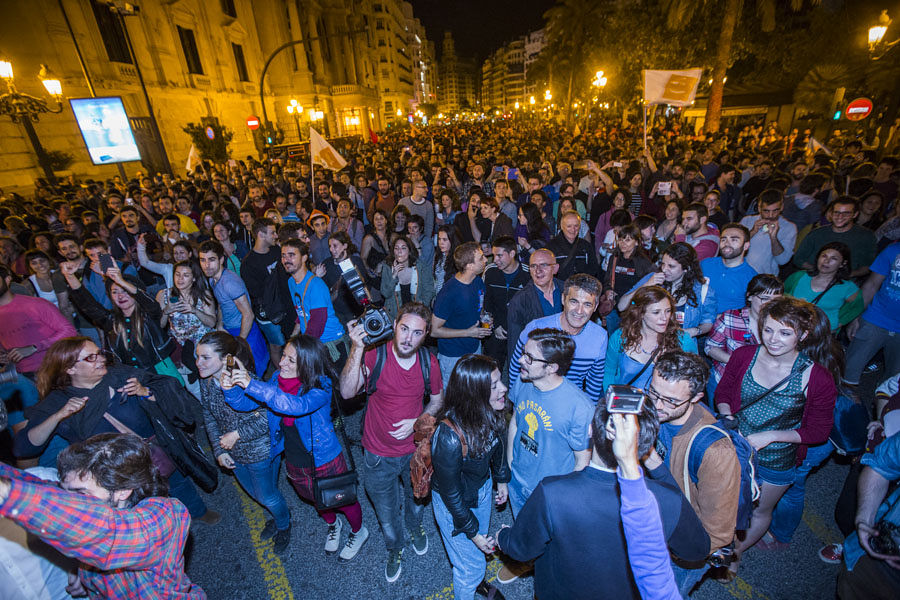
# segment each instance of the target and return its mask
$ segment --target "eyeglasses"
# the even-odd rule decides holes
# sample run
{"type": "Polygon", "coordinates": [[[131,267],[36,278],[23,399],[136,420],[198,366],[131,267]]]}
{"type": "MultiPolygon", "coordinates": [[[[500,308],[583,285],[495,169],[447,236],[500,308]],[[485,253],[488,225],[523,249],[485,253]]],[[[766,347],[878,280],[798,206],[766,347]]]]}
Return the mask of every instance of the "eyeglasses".
{"type": "Polygon", "coordinates": [[[99,351],[94,353],[87,355],[75,361],[77,362],[84,361],[92,364],[98,361],[98,360],[105,359],[105,354],[101,351],[99,351]]]}
{"type": "Polygon", "coordinates": [[[650,384],[645,391],[646,395],[653,401],[659,400],[671,407],[676,408],[690,402],[690,399],[686,400],[674,399],[662,396],[650,384]]]}
{"type": "Polygon", "coordinates": [[[542,359],[537,358],[527,352],[523,352],[522,357],[525,363],[530,365],[536,362],[541,363],[547,364],[549,361],[542,359]]]}
{"type": "Polygon", "coordinates": [[[535,263],[530,265],[530,268],[536,270],[544,270],[552,268],[556,263],[535,263]]]}

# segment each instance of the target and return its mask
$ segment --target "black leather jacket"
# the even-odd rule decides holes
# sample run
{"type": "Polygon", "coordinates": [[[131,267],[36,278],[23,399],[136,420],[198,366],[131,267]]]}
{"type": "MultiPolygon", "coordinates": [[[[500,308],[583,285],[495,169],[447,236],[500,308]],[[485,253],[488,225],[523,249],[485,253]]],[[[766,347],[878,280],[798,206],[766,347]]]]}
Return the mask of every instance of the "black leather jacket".
{"type": "Polygon", "coordinates": [[[478,534],[479,525],[472,510],[478,503],[478,491],[492,474],[495,483],[508,483],[512,476],[507,462],[505,436],[496,436],[489,451],[480,456],[476,456],[471,453],[471,448],[467,448],[467,456],[463,458],[460,438],[449,426],[442,422],[437,427],[432,438],[432,463],[434,471],[431,481],[431,490],[438,493],[452,516],[454,525],[452,536],[462,532],[471,539],[478,534]]]}

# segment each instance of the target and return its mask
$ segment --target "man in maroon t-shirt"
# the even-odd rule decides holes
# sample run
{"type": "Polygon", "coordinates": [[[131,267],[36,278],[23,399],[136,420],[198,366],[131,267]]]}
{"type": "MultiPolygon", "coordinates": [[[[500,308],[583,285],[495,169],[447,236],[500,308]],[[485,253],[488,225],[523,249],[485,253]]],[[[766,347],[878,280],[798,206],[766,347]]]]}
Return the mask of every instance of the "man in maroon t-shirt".
{"type": "MultiPolygon", "coordinates": [[[[410,460],[415,449],[412,425],[424,411],[435,416],[442,406],[442,382],[439,364],[435,356],[429,353],[430,402],[424,407],[425,384],[422,367],[419,363],[419,349],[427,337],[431,320],[431,311],[422,303],[410,302],[402,306],[394,323],[394,337],[386,346],[385,362],[377,378],[375,393],[370,394],[365,418],[363,440],[365,465],[364,484],[379,520],[389,556],[385,571],[386,581],[393,582],[399,578],[405,538],[401,522],[401,512],[405,503],[405,521],[415,552],[420,555],[427,553],[428,540],[422,524],[424,505],[414,501],[410,480],[410,460]]],[[[346,399],[356,396],[369,379],[376,364],[377,349],[365,351],[365,333],[360,323],[356,322],[349,326],[352,349],[341,375],[340,393],[346,399]]]]}

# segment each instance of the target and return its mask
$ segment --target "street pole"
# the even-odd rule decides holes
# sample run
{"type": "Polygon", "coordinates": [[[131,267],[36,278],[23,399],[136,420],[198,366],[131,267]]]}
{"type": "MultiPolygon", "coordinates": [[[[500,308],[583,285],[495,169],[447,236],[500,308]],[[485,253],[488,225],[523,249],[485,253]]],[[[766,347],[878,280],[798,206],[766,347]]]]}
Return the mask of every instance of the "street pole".
{"type": "Polygon", "coordinates": [[[38,162],[44,173],[49,183],[53,186],[56,182],[56,177],[46,152],[43,147],[37,135],[32,123],[30,116],[26,115],[22,115],[20,119],[38,160],[38,162]]]}

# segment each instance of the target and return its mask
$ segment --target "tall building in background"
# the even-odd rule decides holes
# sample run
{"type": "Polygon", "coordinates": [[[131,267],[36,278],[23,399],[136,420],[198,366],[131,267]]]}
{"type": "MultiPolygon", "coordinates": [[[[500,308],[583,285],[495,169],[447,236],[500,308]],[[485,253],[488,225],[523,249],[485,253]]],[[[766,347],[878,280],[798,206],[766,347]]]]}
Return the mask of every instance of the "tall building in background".
{"type": "MultiPolygon", "coordinates": [[[[124,164],[127,175],[160,171],[166,157],[176,172],[182,173],[192,140],[182,129],[188,123],[220,123],[235,133],[229,149],[235,159],[258,154],[262,146],[262,128],[252,132],[247,125],[248,117],[266,118],[283,132],[286,144],[306,139],[310,124],[329,136],[368,135],[370,130],[380,130],[406,112],[436,96],[434,48],[412,13],[412,5],[402,0],[218,0],[140,0],[139,9],[120,19],[106,0],[39,0],[5,3],[0,32],[4,52],[13,65],[19,91],[41,97],[46,95],[35,75],[45,63],[62,82],[64,96],[74,98],[91,96],[76,54],[76,40],[97,96],[121,96],[144,161],[124,164]],[[150,116],[138,75],[139,67],[163,141],[161,147],[150,134],[150,116]],[[269,65],[260,100],[260,78],[264,63],[279,45],[297,42],[279,53],[269,65]],[[299,115],[285,110],[293,99],[304,109],[299,115]],[[71,24],[71,33],[62,10],[71,24]]],[[[61,113],[44,115],[33,125],[46,151],[63,151],[74,156],[73,173],[96,178],[108,178],[118,173],[115,165],[92,166],[67,102],[61,113]]],[[[22,125],[0,116],[0,186],[7,191],[31,188],[35,177],[43,176],[22,125]]]]}
{"type": "Polygon", "coordinates": [[[525,35],[523,39],[524,45],[524,64],[525,96],[527,97],[536,94],[536,85],[533,83],[529,83],[529,78],[528,74],[529,68],[535,61],[545,46],[545,41],[544,30],[541,29],[525,35]]]}
{"type": "Polygon", "coordinates": [[[439,67],[440,87],[438,95],[438,107],[441,112],[450,114],[465,110],[474,110],[479,107],[478,96],[478,83],[480,78],[474,61],[459,57],[456,53],[454,39],[449,31],[445,30],[439,67]]]}
{"type": "Polygon", "coordinates": [[[497,109],[505,111],[513,109],[516,102],[524,103],[526,99],[525,90],[525,41],[523,37],[509,43],[496,50],[483,62],[481,72],[481,104],[484,111],[497,109]]]}

